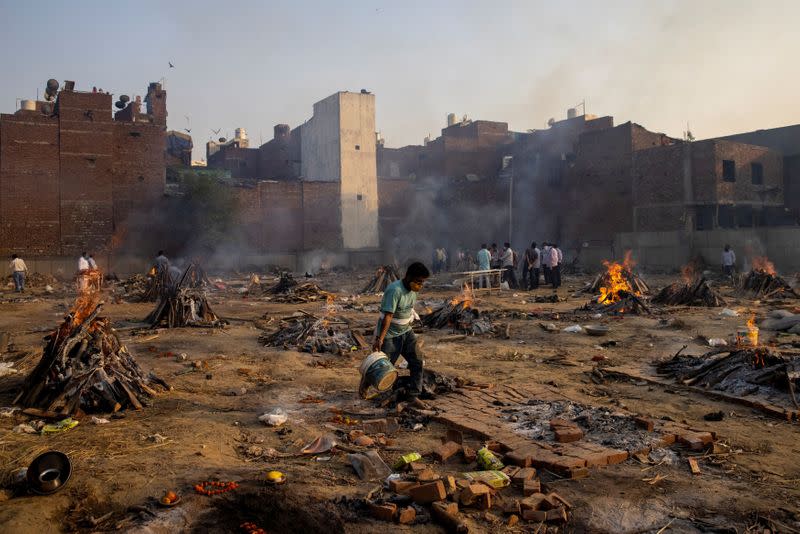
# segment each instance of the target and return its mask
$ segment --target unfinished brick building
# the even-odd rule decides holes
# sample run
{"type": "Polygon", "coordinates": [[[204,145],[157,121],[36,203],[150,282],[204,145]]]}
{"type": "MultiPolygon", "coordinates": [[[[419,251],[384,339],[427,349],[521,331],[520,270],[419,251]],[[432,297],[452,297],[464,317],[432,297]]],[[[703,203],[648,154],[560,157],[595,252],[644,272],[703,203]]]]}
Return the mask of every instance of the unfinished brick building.
{"type": "Polygon", "coordinates": [[[112,117],[112,95],[98,91],[75,91],[73,82],[67,82],[52,101],[24,101],[17,113],[0,115],[0,253],[19,253],[29,258],[48,258],[75,257],[85,250],[96,252],[99,261],[106,262],[112,247],[112,237],[126,232],[126,221],[130,213],[153,205],[163,195],[165,176],[164,156],[166,116],[166,91],[157,83],[150,84],[145,101],[147,108],[145,113],[141,112],[139,99],[122,102],[119,111],[112,117]]]}

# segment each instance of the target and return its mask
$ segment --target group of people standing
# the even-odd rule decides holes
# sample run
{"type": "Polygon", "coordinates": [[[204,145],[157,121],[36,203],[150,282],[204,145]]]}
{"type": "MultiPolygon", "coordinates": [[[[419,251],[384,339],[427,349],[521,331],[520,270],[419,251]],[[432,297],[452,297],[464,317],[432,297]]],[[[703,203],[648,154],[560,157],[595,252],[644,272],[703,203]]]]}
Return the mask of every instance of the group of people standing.
{"type": "MultiPolygon", "coordinates": [[[[544,284],[550,284],[556,290],[561,284],[561,267],[563,260],[563,254],[557,244],[544,242],[541,250],[534,241],[524,252],[521,262],[521,285],[517,278],[516,271],[520,262],[517,254],[512,248],[509,242],[505,242],[501,252],[494,242],[489,248],[484,242],[476,256],[479,270],[503,269],[502,281],[507,282],[510,288],[534,290],[540,286],[540,276],[544,276],[544,284]]],[[[479,287],[489,287],[489,275],[480,275],[478,283],[479,287]]]]}

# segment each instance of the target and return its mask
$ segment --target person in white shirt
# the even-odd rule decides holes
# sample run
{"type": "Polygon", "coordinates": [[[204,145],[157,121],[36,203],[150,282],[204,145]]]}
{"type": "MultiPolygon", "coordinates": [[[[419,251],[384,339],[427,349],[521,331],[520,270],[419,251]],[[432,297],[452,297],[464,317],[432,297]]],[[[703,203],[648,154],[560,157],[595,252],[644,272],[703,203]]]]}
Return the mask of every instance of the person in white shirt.
{"type": "Polygon", "coordinates": [[[503,276],[504,281],[508,282],[510,288],[516,288],[518,287],[515,270],[515,254],[509,243],[507,241],[504,245],[503,253],[500,257],[501,267],[504,271],[503,276]]]}
{"type": "Polygon", "coordinates": [[[11,270],[16,292],[24,292],[25,279],[28,269],[24,261],[16,254],[12,254],[9,266],[10,270],[11,270]]]}
{"type": "Polygon", "coordinates": [[[541,266],[543,274],[545,284],[551,284],[551,278],[550,259],[551,257],[550,252],[551,248],[549,243],[545,242],[544,241],[543,246],[541,253],[541,266]]]}
{"type": "Polygon", "coordinates": [[[78,272],[82,272],[86,271],[90,269],[90,265],[88,260],[88,256],[87,252],[83,252],[81,256],[78,261],[78,272]]]}
{"type": "Polygon", "coordinates": [[[551,273],[550,275],[553,288],[556,289],[561,286],[561,263],[563,256],[557,244],[552,244],[550,251],[550,267],[551,273]]]}
{"type": "Polygon", "coordinates": [[[97,264],[93,257],[93,254],[89,254],[87,261],[90,269],[98,269],[97,264]]]}
{"type": "Polygon", "coordinates": [[[731,248],[729,244],[726,244],[722,253],[722,263],[724,274],[729,277],[732,277],[734,271],[736,260],[736,256],[734,252],[731,248]]]}
{"type": "Polygon", "coordinates": [[[528,267],[530,280],[529,285],[529,290],[538,289],[539,285],[539,279],[541,267],[542,253],[540,249],[537,246],[536,242],[531,243],[530,256],[528,263],[528,267]]]}

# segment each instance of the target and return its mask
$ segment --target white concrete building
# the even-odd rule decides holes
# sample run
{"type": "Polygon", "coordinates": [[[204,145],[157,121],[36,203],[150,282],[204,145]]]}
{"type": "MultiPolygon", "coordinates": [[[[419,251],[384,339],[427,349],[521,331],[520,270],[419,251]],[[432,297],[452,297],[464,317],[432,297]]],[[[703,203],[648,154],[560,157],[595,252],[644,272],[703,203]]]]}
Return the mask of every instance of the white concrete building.
{"type": "Polygon", "coordinates": [[[344,249],[364,249],[379,247],[375,107],[375,95],[368,93],[339,92],[314,104],[313,117],[301,126],[301,176],[307,181],[340,182],[341,226],[344,249]]]}

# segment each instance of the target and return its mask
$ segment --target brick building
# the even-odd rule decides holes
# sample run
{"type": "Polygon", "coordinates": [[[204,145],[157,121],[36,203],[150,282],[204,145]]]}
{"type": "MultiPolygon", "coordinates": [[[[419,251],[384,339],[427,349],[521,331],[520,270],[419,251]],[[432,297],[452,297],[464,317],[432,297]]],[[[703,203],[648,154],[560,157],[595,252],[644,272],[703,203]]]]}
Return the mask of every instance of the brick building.
{"type": "Polygon", "coordinates": [[[784,195],[786,206],[795,213],[800,212],[800,124],[777,128],[765,129],[722,137],[720,139],[734,141],[766,147],[778,152],[783,156],[783,179],[784,195]]]}
{"type": "Polygon", "coordinates": [[[126,221],[130,212],[154,205],[163,194],[165,178],[165,157],[166,93],[158,83],[150,84],[145,101],[148,110],[142,114],[139,99],[120,103],[121,109],[112,116],[112,97],[109,93],[74,91],[74,82],[68,82],[52,101],[24,101],[17,113],[0,115],[0,254],[15,252],[31,258],[75,256],[84,250],[95,251],[100,259],[112,249],[112,237],[126,232],[126,221]]]}
{"type": "Polygon", "coordinates": [[[763,147],[725,140],[709,140],[696,142],[681,142],[672,146],[642,150],[633,155],[633,231],[659,231],[682,230],[687,232],[709,230],[717,228],[747,228],[757,226],[773,225],[780,221],[784,211],[783,160],[779,152],[763,147]]]}

